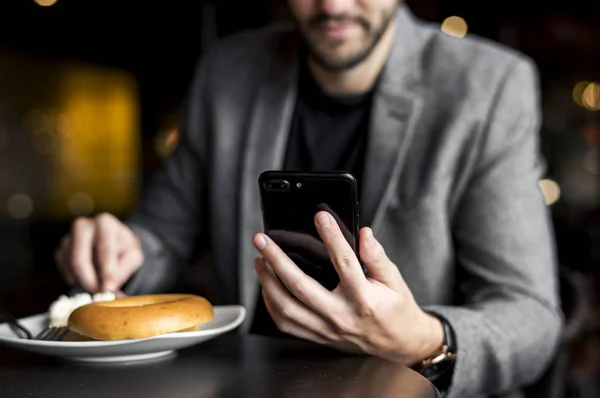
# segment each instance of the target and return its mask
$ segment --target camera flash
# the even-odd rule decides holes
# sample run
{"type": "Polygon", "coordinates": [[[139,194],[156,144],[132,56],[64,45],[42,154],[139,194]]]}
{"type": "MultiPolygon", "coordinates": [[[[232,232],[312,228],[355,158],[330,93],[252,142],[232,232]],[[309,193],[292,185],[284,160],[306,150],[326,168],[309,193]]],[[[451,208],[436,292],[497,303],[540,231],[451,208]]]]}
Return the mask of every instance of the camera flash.
{"type": "Polygon", "coordinates": [[[302,183],[298,182],[296,185],[296,186],[298,189],[302,188],[302,183]]]}

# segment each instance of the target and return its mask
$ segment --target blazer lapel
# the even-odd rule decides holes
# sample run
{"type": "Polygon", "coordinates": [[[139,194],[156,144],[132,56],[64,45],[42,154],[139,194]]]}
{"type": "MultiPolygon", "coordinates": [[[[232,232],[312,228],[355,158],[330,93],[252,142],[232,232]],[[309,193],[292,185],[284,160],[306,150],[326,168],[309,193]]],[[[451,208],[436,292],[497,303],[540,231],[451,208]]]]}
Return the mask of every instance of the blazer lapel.
{"type": "Polygon", "coordinates": [[[366,155],[361,197],[361,226],[369,226],[375,230],[379,225],[385,209],[396,188],[409,145],[415,129],[414,122],[420,109],[420,103],[416,98],[400,97],[394,97],[379,93],[374,100],[366,155]]]}
{"type": "Polygon", "coordinates": [[[421,111],[422,96],[419,90],[419,81],[420,67],[417,54],[420,43],[414,29],[414,22],[405,5],[401,6],[397,16],[395,41],[385,67],[379,81],[373,103],[363,178],[361,198],[361,226],[369,226],[375,230],[379,226],[386,207],[392,197],[398,184],[402,168],[421,111]]]}
{"type": "Polygon", "coordinates": [[[258,292],[258,282],[253,264],[253,260],[258,254],[252,243],[252,235],[263,230],[257,179],[263,171],[281,169],[283,165],[286,145],[296,98],[296,91],[297,61],[278,65],[270,75],[271,77],[260,86],[250,119],[249,128],[244,154],[241,183],[240,208],[240,222],[238,276],[240,295],[240,302],[246,307],[249,315],[242,328],[247,330],[253,315],[258,292]]]}

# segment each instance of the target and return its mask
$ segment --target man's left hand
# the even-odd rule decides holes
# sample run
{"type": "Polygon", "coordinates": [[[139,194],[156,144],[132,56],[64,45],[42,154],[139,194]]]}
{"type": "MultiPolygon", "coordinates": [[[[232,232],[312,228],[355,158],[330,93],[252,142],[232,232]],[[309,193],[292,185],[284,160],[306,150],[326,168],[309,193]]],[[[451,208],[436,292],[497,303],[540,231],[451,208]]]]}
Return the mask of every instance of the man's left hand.
{"type": "Polygon", "coordinates": [[[363,352],[412,365],[435,354],[443,345],[443,328],[439,320],[423,311],[415,301],[398,268],[387,256],[382,246],[374,237],[370,228],[361,229],[359,239],[359,253],[367,269],[366,275],[357,257],[345,238],[334,218],[328,212],[322,211],[315,215],[316,228],[327,249],[330,258],[339,276],[340,284],[331,292],[306,274],[265,234],[257,233],[252,241],[261,254],[254,263],[262,288],[263,297],[268,311],[280,330],[291,335],[344,350],[363,352]]]}

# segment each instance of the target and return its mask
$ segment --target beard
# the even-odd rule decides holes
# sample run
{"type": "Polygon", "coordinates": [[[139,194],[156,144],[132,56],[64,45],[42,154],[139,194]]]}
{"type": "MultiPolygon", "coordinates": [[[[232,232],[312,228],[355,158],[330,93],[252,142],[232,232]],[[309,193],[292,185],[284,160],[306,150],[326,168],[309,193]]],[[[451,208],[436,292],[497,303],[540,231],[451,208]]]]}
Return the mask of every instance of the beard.
{"type": "Polygon", "coordinates": [[[396,6],[387,10],[383,10],[377,24],[376,25],[361,16],[337,15],[320,14],[314,17],[303,26],[301,28],[305,42],[310,54],[315,62],[324,69],[333,72],[339,72],[351,69],[360,64],[369,57],[378,44],[392,22],[396,15],[396,6]],[[346,55],[340,56],[336,54],[336,50],[341,48],[342,46],[351,44],[342,39],[328,39],[325,44],[322,37],[312,34],[315,30],[332,23],[339,24],[356,24],[364,33],[361,43],[357,43],[355,48],[346,55]]]}

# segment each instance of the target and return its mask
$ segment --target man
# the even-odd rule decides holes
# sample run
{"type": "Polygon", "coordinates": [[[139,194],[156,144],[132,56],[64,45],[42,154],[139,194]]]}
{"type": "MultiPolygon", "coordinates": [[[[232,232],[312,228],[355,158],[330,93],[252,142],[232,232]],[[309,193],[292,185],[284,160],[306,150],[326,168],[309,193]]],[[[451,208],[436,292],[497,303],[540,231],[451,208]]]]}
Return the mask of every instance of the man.
{"type": "Polygon", "coordinates": [[[269,322],[291,335],[346,350],[356,350],[417,366],[438,355],[455,359],[446,389],[451,397],[510,395],[539,376],[552,357],[561,327],[554,254],[547,209],[537,185],[542,173],[538,160],[538,90],[533,63],[520,55],[477,38],[455,39],[414,19],[407,8],[394,0],[289,0],[299,30],[280,25],[228,38],[200,62],[181,127],[181,142],[126,225],[109,215],[77,220],[56,255],[65,279],[90,291],[123,287],[128,295],[168,290],[195,251],[210,247],[219,296],[213,299],[216,304],[244,303],[251,315],[245,328],[269,332],[269,322]],[[328,291],[303,274],[261,230],[257,177],[263,170],[278,169],[348,170],[359,178],[361,222],[360,253],[368,271],[365,275],[329,213],[318,213],[314,219],[342,281],[334,291],[328,291]],[[92,263],[92,250],[97,251],[98,276],[92,263]],[[443,344],[454,338],[450,351],[443,344]]]}

